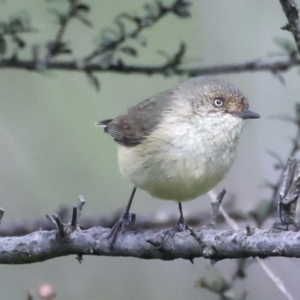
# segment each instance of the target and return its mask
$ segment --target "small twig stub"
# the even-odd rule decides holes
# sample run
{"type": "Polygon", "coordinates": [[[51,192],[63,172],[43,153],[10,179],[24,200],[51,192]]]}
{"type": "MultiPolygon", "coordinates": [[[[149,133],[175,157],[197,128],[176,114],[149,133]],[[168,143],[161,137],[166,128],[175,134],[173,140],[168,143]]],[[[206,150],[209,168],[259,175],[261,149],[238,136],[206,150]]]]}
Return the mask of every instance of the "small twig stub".
{"type": "Polygon", "coordinates": [[[211,202],[212,210],[210,216],[210,221],[209,226],[212,228],[214,228],[216,224],[216,222],[218,215],[220,206],[224,197],[226,193],[226,191],[224,187],[223,189],[214,200],[213,198],[211,202]]]}

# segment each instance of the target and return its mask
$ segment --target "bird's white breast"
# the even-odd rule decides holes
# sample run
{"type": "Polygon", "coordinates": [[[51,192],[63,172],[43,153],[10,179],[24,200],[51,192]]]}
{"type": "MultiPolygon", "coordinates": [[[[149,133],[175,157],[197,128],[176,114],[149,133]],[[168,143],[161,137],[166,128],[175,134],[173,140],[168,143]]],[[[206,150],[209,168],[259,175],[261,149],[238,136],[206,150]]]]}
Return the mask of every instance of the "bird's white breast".
{"type": "Polygon", "coordinates": [[[146,191],[155,197],[162,199],[167,199],[179,201],[191,200],[207,192],[220,182],[230,168],[234,160],[236,153],[236,147],[242,128],[242,120],[229,114],[223,114],[221,117],[217,115],[205,118],[197,116],[187,122],[183,120],[179,120],[165,119],[163,125],[157,127],[141,144],[134,147],[128,147],[119,146],[118,154],[119,166],[122,174],[132,182],[136,187],[146,191]]]}

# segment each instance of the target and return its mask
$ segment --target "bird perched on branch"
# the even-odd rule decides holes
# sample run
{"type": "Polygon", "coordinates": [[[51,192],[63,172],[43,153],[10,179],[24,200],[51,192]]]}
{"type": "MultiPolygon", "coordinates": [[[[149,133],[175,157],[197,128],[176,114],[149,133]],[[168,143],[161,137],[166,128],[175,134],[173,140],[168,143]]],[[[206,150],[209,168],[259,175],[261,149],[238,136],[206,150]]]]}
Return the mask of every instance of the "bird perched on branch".
{"type": "Polygon", "coordinates": [[[208,192],[222,180],[231,167],[235,158],[237,145],[245,120],[260,118],[258,114],[250,111],[248,101],[241,91],[233,85],[214,78],[202,77],[196,77],[182,83],[171,89],[156,95],[137,104],[115,118],[101,121],[96,124],[102,127],[118,144],[118,160],[120,171],[134,186],[129,202],[121,218],[113,228],[111,233],[115,238],[118,231],[131,221],[130,208],[137,187],[147,192],[154,197],[161,199],[178,201],[180,216],[176,227],[179,231],[184,230],[186,226],[183,216],[181,202],[193,199],[208,192]]]}

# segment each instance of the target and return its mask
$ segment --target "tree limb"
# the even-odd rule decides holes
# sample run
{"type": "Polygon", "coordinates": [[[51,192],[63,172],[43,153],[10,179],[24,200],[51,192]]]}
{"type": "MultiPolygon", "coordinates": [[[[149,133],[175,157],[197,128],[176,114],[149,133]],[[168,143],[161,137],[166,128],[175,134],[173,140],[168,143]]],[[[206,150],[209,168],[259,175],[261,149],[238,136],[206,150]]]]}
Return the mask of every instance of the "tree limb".
{"type": "MultiPolygon", "coordinates": [[[[288,56],[284,59],[280,58],[275,60],[273,59],[263,61],[259,60],[255,60],[239,64],[218,65],[205,67],[189,68],[176,67],[170,68],[169,64],[165,64],[155,66],[145,65],[128,65],[121,63],[112,64],[104,67],[97,63],[91,63],[84,65],[79,61],[52,61],[47,63],[47,69],[51,70],[64,71],[87,72],[119,73],[132,74],[140,74],[151,75],[160,74],[165,76],[176,75],[196,76],[203,75],[249,72],[266,71],[276,74],[280,72],[285,72],[293,68],[300,66],[300,59],[295,59],[288,56]]],[[[0,61],[0,69],[22,69],[30,71],[38,71],[36,62],[32,60],[16,60],[4,59],[0,61]]]]}
{"type": "Polygon", "coordinates": [[[205,229],[197,230],[196,232],[207,247],[201,247],[194,237],[190,235],[189,231],[180,232],[162,242],[162,237],[166,231],[153,232],[155,231],[130,232],[119,235],[112,251],[109,241],[106,237],[111,230],[99,227],[95,227],[87,230],[75,230],[70,235],[63,237],[59,236],[57,230],[51,231],[38,231],[26,236],[20,237],[12,237],[0,238],[0,264],[22,264],[39,262],[58,257],[77,254],[84,255],[111,256],[118,256],[133,257],[145,259],[151,259],[172,260],[180,258],[185,259],[191,259],[202,257],[216,261],[228,258],[264,257],[295,257],[300,258],[300,249],[299,245],[300,233],[298,232],[263,230],[256,229],[254,235],[248,236],[246,230],[230,231],[223,230],[205,229]],[[157,247],[153,247],[154,243],[157,247]]]}
{"type": "MultiPolygon", "coordinates": [[[[64,12],[55,12],[59,26],[54,38],[50,39],[45,45],[34,44],[32,48],[32,60],[19,58],[16,50],[10,58],[7,54],[0,59],[0,69],[21,69],[40,72],[47,70],[53,70],[83,72],[97,90],[100,86],[100,81],[94,73],[144,74],[149,75],[159,74],[165,76],[192,76],[233,73],[265,71],[278,75],[300,65],[300,61],[295,54],[295,50],[283,47],[287,56],[262,60],[254,60],[239,64],[232,64],[203,67],[184,67],[185,43],[181,44],[177,52],[172,55],[168,55],[165,63],[154,65],[144,65],[140,63],[129,65],[124,61],[123,56],[138,57],[138,49],[135,44],[146,46],[146,41],[140,35],[146,28],[151,28],[168,15],[174,15],[180,18],[185,18],[191,15],[190,8],[191,3],[187,0],[175,0],[167,6],[161,1],[157,1],[153,4],[146,4],[144,8],[146,12],[141,16],[129,14],[125,12],[118,15],[115,19],[116,28],[104,28],[96,46],[91,52],[80,58],[74,59],[73,54],[74,50],[64,38],[66,30],[72,19],[80,20],[85,25],[91,26],[91,21],[86,17],[90,10],[89,4],[75,0],[69,0],[68,9],[64,12]],[[45,57],[41,57],[40,50],[46,46],[48,50],[45,57]],[[56,59],[60,54],[64,54],[64,59],[56,59]]],[[[283,8],[287,15],[289,21],[288,28],[294,35],[296,42],[299,37],[299,29],[298,10],[293,0],[281,0],[283,8]]],[[[5,53],[5,41],[2,37],[2,45],[0,39],[0,52],[5,53]]]]}
{"type": "MultiPolygon", "coordinates": [[[[294,217],[295,207],[300,191],[300,164],[294,159],[290,159],[282,181],[280,202],[285,206],[285,210],[279,209],[277,221],[271,230],[260,230],[253,227],[242,230],[227,231],[204,227],[198,231],[190,228],[186,231],[170,235],[170,230],[162,230],[130,231],[119,234],[112,250],[109,236],[111,229],[100,227],[94,227],[87,230],[82,230],[77,222],[78,217],[85,202],[82,196],[76,207],[73,208],[73,213],[70,221],[65,225],[57,214],[47,215],[48,219],[58,229],[54,231],[37,231],[21,237],[6,237],[0,238],[0,264],[22,264],[42,261],[56,257],[77,254],[80,262],[83,255],[114,256],[128,256],[146,259],[174,260],[179,258],[192,260],[198,257],[203,257],[209,259],[213,262],[228,258],[260,257],[261,258],[278,256],[287,257],[300,257],[300,249],[299,244],[300,234],[296,225],[292,230],[289,226],[279,226],[288,222],[290,226],[295,223],[294,217]]],[[[213,211],[210,224],[214,225],[217,211],[221,201],[225,194],[224,189],[219,195],[212,207],[213,211]]]]}
{"type": "Polygon", "coordinates": [[[285,13],[289,23],[282,27],[283,30],[286,30],[291,32],[294,38],[299,54],[300,52],[300,31],[299,10],[294,0],[280,0],[281,5],[284,12],[285,13]]]}

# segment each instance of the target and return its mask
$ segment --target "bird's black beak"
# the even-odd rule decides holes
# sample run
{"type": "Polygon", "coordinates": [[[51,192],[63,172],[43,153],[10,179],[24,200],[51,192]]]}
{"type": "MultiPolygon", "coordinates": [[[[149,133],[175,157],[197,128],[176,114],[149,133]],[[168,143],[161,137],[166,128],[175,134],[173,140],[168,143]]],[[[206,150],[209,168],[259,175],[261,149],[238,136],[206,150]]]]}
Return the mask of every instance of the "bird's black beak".
{"type": "Polygon", "coordinates": [[[256,113],[249,110],[244,110],[242,111],[238,111],[232,112],[232,114],[240,118],[245,119],[255,119],[260,118],[260,115],[256,113]]]}

